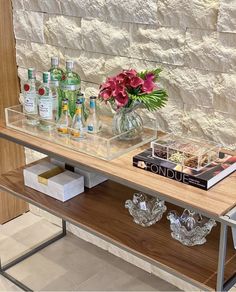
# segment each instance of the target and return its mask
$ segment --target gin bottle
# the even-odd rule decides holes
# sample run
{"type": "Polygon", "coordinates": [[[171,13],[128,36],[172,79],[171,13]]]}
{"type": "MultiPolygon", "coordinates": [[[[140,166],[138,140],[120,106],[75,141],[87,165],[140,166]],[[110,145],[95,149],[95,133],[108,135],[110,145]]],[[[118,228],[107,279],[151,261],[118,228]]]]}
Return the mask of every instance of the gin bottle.
{"type": "Polygon", "coordinates": [[[69,112],[68,103],[68,99],[63,99],[62,102],[62,110],[61,115],[57,123],[57,130],[59,135],[62,136],[68,136],[69,132],[69,129],[67,128],[71,127],[72,119],[69,112]]]}
{"type": "Polygon", "coordinates": [[[80,140],[84,139],[86,134],[86,127],[84,121],[83,123],[82,112],[82,101],[78,99],[76,103],[76,110],[75,114],[73,118],[71,129],[71,139],[79,141],[80,140]]]}
{"type": "Polygon", "coordinates": [[[39,109],[40,125],[39,125],[41,129],[47,131],[51,130],[55,127],[55,123],[57,115],[57,112],[54,107],[55,101],[56,97],[57,99],[57,94],[54,87],[50,87],[50,72],[43,72],[43,84],[39,87],[38,91],[39,101],[39,109]]]}
{"type": "Polygon", "coordinates": [[[101,125],[98,114],[97,115],[96,104],[96,96],[91,96],[90,99],[90,112],[87,121],[87,131],[88,133],[95,134],[99,132],[101,127],[101,125]]]}
{"type": "Polygon", "coordinates": [[[64,73],[63,68],[62,70],[59,66],[59,58],[57,57],[52,57],[51,60],[51,68],[49,69],[51,82],[50,81],[51,86],[56,88],[58,95],[58,118],[60,117],[61,113],[62,98],[61,95],[59,86],[62,79],[62,77],[64,73]]]}
{"type": "Polygon", "coordinates": [[[24,112],[27,116],[27,122],[29,125],[33,125],[33,126],[38,124],[38,103],[37,90],[39,86],[40,82],[36,81],[35,73],[35,69],[33,68],[28,68],[28,79],[26,83],[24,83],[23,88],[23,93],[24,101],[23,108],[24,112]]]}
{"type": "Polygon", "coordinates": [[[61,83],[60,84],[62,98],[67,98],[69,102],[69,110],[72,118],[74,116],[76,109],[76,104],[77,94],[80,90],[81,82],[80,76],[77,73],[73,72],[74,62],[71,60],[67,60],[66,63],[66,70],[65,74],[63,74],[61,83]]]}

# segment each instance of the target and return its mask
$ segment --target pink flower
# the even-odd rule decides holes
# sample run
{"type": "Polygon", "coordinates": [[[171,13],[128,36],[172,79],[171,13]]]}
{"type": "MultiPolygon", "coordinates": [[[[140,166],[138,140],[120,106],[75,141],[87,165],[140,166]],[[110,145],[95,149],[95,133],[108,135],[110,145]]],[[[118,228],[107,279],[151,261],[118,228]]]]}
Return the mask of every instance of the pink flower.
{"type": "Polygon", "coordinates": [[[131,87],[136,88],[144,83],[144,80],[137,76],[136,76],[132,78],[130,84],[131,87]]]}
{"type": "Polygon", "coordinates": [[[127,93],[125,92],[120,91],[115,97],[115,101],[117,105],[118,108],[123,107],[128,103],[129,98],[127,93]]]}
{"type": "Polygon", "coordinates": [[[108,88],[106,89],[104,89],[104,90],[100,92],[99,96],[104,100],[106,101],[110,99],[112,96],[112,90],[108,88]]]}
{"type": "Polygon", "coordinates": [[[132,77],[137,76],[137,71],[133,69],[129,69],[131,70],[123,70],[123,74],[127,75],[128,77],[132,77]]]}
{"type": "Polygon", "coordinates": [[[146,79],[145,79],[143,84],[142,85],[142,92],[147,93],[151,93],[154,89],[155,87],[156,89],[156,85],[153,81],[155,78],[154,74],[150,73],[146,75],[146,79]]]}

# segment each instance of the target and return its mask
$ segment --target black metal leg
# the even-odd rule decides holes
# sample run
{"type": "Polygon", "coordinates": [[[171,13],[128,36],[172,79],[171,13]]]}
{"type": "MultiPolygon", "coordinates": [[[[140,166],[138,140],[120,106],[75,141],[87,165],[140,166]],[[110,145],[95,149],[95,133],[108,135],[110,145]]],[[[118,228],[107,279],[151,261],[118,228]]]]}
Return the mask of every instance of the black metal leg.
{"type": "Polygon", "coordinates": [[[45,242],[36,247],[23,255],[19,257],[7,264],[3,266],[2,267],[1,260],[0,261],[0,275],[1,275],[25,291],[34,291],[22,283],[7,273],[6,270],[7,270],[16,265],[22,261],[35,254],[46,247],[53,243],[62,238],[66,235],[66,221],[62,220],[62,232],[56,236],[45,242]]]}

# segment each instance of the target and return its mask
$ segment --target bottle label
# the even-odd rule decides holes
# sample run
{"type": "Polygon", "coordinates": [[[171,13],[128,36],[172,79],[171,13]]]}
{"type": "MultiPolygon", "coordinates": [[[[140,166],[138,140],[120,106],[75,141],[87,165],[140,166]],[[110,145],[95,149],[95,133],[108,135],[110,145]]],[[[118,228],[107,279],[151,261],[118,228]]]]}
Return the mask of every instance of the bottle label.
{"type": "Polygon", "coordinates": [[[81,136],[80,132],[72,130],[71,132],[71,136],[75,138],[80,138],[81,136]]]}
{"type": "Polygon", "coordinates": [[[80,116],[82,111],[81,112],[81,108],[77,108],[76,110],[76,114],[80,116]]]}
{"type": "Polygon", "coordinates": [[[43,99],[41,98],[39,102],[39,114],[42,119],[48,120],[52,120],[53,118],[53,101],[50,97],[50,99],[43,99]]]}
{"type": "Polygon", "coordinates": [[[68,128],[64,127],[66,128],[62,127],[60,127],[57,129],[60,134],[68,134],[69,132],[68,128]]]}
{"type": "Polygon", "coordinates": [[[61,84],[61,89],[66,90],[73,91],[80,90],[80,85],[79,84],[75,85],[63,84],[61,84]]]}
{"type": "Polygon", "coordinates": [[[33,114],[37,114],[37,98],[35,93],[25,93],[24,96],[24,109],[26,113],[33,114]]]}

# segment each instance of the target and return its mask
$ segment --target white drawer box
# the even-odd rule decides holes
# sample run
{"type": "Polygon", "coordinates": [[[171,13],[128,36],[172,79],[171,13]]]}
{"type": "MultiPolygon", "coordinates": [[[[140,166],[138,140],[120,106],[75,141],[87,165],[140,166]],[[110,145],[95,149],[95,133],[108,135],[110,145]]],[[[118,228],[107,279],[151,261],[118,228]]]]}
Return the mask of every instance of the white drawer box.
{"type": "Polygon", "coordinates": [[[76,173],[70,172],[72,171],[65,170],[52,163],[45,161],[39,163],[24,169],[23,173],[24,175],[24,181],[25,185],[48,195],[54,198],[64,202],[83,192],[84,192],[84,177],[76,173]]]}
{"type": "MultiPolygon", "coordinates": [[[[98,174],[97,174],[94,172],[89,171],[82,167],[74,167],[72,166],[74,172],[84,176],[84,183],[85,187],[90,188],[92,188],[97,185],[107,180],[107,178],[98,174]]],[[[67,167],[66,166],[65,163],[52,158],[51,157],[51,162],[63,168],[67,167]]]]}

